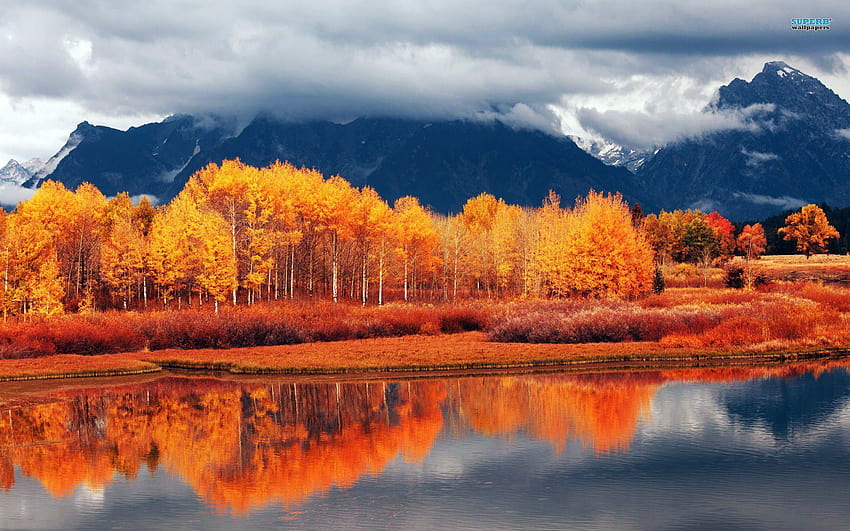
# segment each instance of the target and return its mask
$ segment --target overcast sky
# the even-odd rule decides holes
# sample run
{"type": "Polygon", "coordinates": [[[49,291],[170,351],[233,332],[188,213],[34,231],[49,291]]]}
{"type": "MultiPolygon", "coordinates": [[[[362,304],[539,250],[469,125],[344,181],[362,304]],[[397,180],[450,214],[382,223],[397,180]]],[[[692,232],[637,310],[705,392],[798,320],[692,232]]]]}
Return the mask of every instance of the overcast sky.
{"type": "Polygon", "coordinates": [[[694,118],[720,85],[738,76],[750,80],[768,60],[782,60],[820,79],[845,99],[850,98],[850,4],[843,0],[813,2],[783,1],[741,3],[737,0],[703,2],[614,0],[609,2],[559,1],[292,1],[201,2],[182,0],[1,0],[0,5],[0,160],[52,156],[79,121],[125,128],[176,113],[273,111],[294,119],[322,118],[343,121],[363,114],[446,117],[504,114],[511,120],[581,134],[591,128],[617,140],[650,143],[721,126],[717,121],[694,118]],[[831,31],[803,32],[790,30],[790,17],[832,17],[831,31]]]}

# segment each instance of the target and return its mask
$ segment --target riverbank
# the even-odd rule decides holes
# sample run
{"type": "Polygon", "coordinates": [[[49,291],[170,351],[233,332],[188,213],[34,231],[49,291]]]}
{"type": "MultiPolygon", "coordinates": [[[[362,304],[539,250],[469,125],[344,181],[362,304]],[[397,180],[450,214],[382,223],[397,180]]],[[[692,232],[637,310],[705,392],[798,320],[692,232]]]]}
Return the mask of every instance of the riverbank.
{"type": "Polygon", "coordinates": [[[840,356],[850,351],[850,288],[811,282],[775,282],[755,290],[703,288],[677,288],[631,301],[596,299],[528,300],[479,300],[457,305],[416,303],[375,307],[300,301],[232,308],[217,314],[205,309],[147,313],[119,312],[68,315],[38,322],[15,321],[0,326],[0,381],[133,374],[159,371],[165,368],[226,371],[236,374],[370,374],[550,368],[566,369],[612,365],[641,368],[658,366],[772,362],[793,359],[840,356]]]}
{"type": "Polygon", "coordinates": [[[91,356],[61,355],[25,360],[0,360],[0,381],[7,381],[139,374],[167,369],[180,369],[202,371],[223,371],[235,374],[287,374],[291,375],[372,374],[404,373],[409,375],[454,373],[460,371],[516,369],[539,369],[590,370],[602,368],[655,368],[720,366],[820,359],[845,358],[850,352],[837,347],[823,348],[808,347],[795,350],[762,350],[742,348],[712,350],[664,345],[658,342],[559,344],[498,343],[488,341],[486,334],[479,331],[440,336],[416,336],[218,350],[213,349],[169,350],[91,356]]]}

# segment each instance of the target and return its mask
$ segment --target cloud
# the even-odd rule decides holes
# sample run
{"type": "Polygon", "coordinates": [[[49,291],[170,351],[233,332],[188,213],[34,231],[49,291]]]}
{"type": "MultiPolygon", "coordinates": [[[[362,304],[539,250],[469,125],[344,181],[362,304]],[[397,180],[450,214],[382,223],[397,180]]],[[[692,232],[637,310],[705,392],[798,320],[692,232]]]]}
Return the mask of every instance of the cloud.
{"type": "MultiPolygon", "coordinates": [[[[14,96],[63,96],[101,111],[165,113],[240,108],[250,105],[272,107],[292,116],[379,113],[451,113],[478,111],[491,104],[542,104],[555,102],[564,93],[605,91],[601,79],[639,73],[699,72],[700,58],[758,53],[794,53],[821,57],[850,49],[850,35],[838,30],[802,40],[788,29],[788,18],[798,9],[795,3],[756,2],[743,11],[719,4],[692,6],[666,0],[650,5],[623,1],[594,5],[566,3],[482,2],[355,1],[256,3],[85,1],[81,2],[6,0],[0,31],[0,79],[6,92],[14,96]]],[[[838,2],[824,2],[825,11],[836,13],[847,10],[838,2]]]]}
{"type": "Polygon", "coordinates": [[[15,207],[19,202],[24,201],[34,196],[35,190],[27,188],[11,183],[0,183],[0,205],[8,207],[15,207]]]}
{"type": "Polygon", "coordinates": [[[845,139],[850,140],[850,128],[846,128],[848,129],[839,129],[835,131],[835,134],[840,137],[845,139]]]}
{"type": "Polygon", "coordinates": [[[138,205],[143,198],[147,198],[150,203],[155,206],[161,203],[160,199],[156,196],[152,194],[140,194],[131,196],[130,197],[133,204],[138,205]]]}
{"type": "Polygon", "coordinates": [[[762,114],[774,110],[773,105],[754,105],[744,109],[718,112],[703,112],[681,113],[659,111],[653,112],[621,111],[607,111],[601,112],[592,108],[582,108],[577,110],[577,117],[583,126],[592,133],[611,140],[621,145],[637,149],[648,149],[687,138],[695,137],[724,130],[739,130],[760,131],[764,126],[755,119],[762,114]]]}
{"type": "Polygon", "coordinates": [[[737,199],[741,199],[754,204],[761,205],[775,206],[780,207],[784,210],[792,210],[797,209],[809,203],[809,202],[802,199],[785,196],[777,197],[757,194],[738,192],[734,192],[733,197],[737,199]]]}
{"type": "Polygon", "coordinates": [[[781,159],[777,154],[754,151],[749,151],[745,148],[741,147],[741,153],[747,158],[746,165],[749,167],[755,167],[760,166],[766,162],[772,161],[781,159]]]}
{"type": "MultiPolygon", "coordinates": [[[[616,98],[622,90],[634,90],[630,110],[678,114],[681,100],[706,102],[705,89],[740,75],[751,76],[765,60],[782,58],[812,73],[830,75],[850,91],[846,73],[850,34],[837,30],[810,35],[789,31],[789,18],[800,14],[797,2],[758,0],[742,8],[730,0],[700,5],[658,0],[650,4],[621,0],[603,3],[506,1],[494,3],[481,0],[421,2],[417,0],[229,3],[188,0],[114,1],[4,0],[0,31],[0,91],[7,99],[42,106],[63,106],[65,113],[39,112],[14,133],[36,144],[43,128],[70,130],[66,123],[86,120],[121,127],[174,113],[250,113],[267,110],[291,119],[329,119],[343,122],[358,116],[469,117],[505,112],[507,120],[549,128],[551,107],[588,98],[616,98]],[[654,94],[641,93],[637,86],[658,87],[654,94]]],[[[806,7],[836,18],[849,11],[843,2],[822,0],[806,7]]],[[[13,135],[7,112],[0,109],[0,137],[13,135]]],[[[38,152],[10,153],[20,158],[51,155],[42,138],[38,152]]],[[[612,110],[595,105],[600,113],[612,110]]]]}
{"type": "Polygon", "coordinates": [[[482,111],[474,115],[475,119],[486,121],[498,120],[511,127],[519,129],[537,129],[552,134],[560,134],[560,121],[556,113],[549,106],[540,106],[532,107],[522,103],[508,107],[501,106],[492,110],[482,111]]]}

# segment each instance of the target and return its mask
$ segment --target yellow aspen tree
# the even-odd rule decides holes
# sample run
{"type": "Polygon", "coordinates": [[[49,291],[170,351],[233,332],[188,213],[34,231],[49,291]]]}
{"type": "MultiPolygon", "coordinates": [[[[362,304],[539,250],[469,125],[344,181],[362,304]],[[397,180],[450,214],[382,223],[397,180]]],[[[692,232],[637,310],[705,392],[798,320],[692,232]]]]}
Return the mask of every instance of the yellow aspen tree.
{"type": "Polygon", "coordinates": [[[6,258],[5,278],[7,289],[7,304],[23,314],[30,313],[47,316],[55,315],[63,311],[61,300],[64,295],[63,283],[59,275],[58,262],[51,232],[40,220],[23,216],[16,212],[8,216],[6,226],[6,240],[9,252],[6,258]]]}
{"type": "Polygon", "coordinates": [[[127,193],[122,193],[108,202],[106,211],[108,234],[101,249],[101,272],[103,280],[121,296],[123,309],[128,309],[128,305],[133,296],[134,286],[144,285],[147,253],[147,243],[142,218],[135,215],[137,211],[127,193]]]}
{"type": "Polygon", "coordinates": [[[242,274],[248,269],[247,265],[240,266],[238,261],[240,256],[240,244],[246,223],[245,218],[245,213],[248,208],[248,190],[249,184],[260,171],[244,164],[239,160],[224,160],[220,166],[213,163],[195,173],[189,180],[184,190],[188,193],[200,204],[208,206],[221,215],[228,223],[231,240],[231,248],[236,261],[237,283],[231,292],[232,304],[236,305],[238,285],[242,274]]]}
{"type": "Polygon", "coordinates": [[[194,198],[184,190],[154,218],[150,232],[149,255],[150,268],[164,306],[174,297],[179,297],[180,288],[191,283],[199,272],[199,260],[200,254],[196,244],[202,236],[199,232],[201,225],[200,219],[201,215],[194,198]]]}
{"type": "Polygon", "coordinates": [[[106,198],[96,187],[89,183],[82,183],[74,192],[73,196],[74,200],[73,218],[68,237],[72,239],[74,247],[75,279],[75,296],[83,298],[81,304],[83,308],[91,308],[93,301],[93,291],[99,279],[100,249],[106,233],[106,198]]]}
{"type": "Polygon", "coordinates": [[[200,252],[199,258],[201,265],[197,280],[200,288],[213,297],[215,312],[218,313],[220,303],[226,301],[236,282],[236,267],[229,235],[229,224],[219,215],[213,211],[202,212],[197,248],[200,252]]]}
{"type": "Polygon", "coordinates": [[[651,289],[654,270],[652,249],[641,231],[635,228],[628,207],[619,194],[606,195],[592,191],[585,198],[578,201],[574,210],[575,221],[569,234],[567,254],[569,258],[567,290],[580,295],[598,297],[615,297],[630,298],[646,293],[651,289]]]}
{"type": "Polygon", "coordinates": [[[245,212],[245,245],[247,257],[246,263],[245,286],[248,292],[248,304],[253,303],[262,286],[266,283],[268,275],[274,264],[274,259],[272,253],[275,243],[275,236],[273,226],[274,202],[269,172],[261,171],[256,173],[253,180],[247,185],[247,204],[245,212]]]}
{"type": "Polygon", "coordinates": [[[574,217],[571,212],[560,207],[560,196],[551,191],[536,214],[537,221],[536,225],[540,228],[534,249],[534,269],[539,273],[540,283],[547,295],[561,297],[569,294],[570,276],[571,272],[568,266],[568,240],[573,234],[574,217]]]}
{"type": "Polygon", "coordinates": [[[294,296],[296,258],[294,244],[300,244],[304,256],[303,260],[306,264],[306,271],[303,275],[305,291],[312,297],[314,293],[315,283],[315,257],[318,250],[323,208],[321,198],[324,185],[324,179],[318,171],[301,169],[296,171],[291,165],[283,165],[280,169],[285,179],[285,193],[291,198],[295,211],[295,232],[299,237],[290,248],[291,253],[289,282],[290,288],[290,297],[294,296]]]}
{"type": "Polygon", "coordinates": [[[38,266],[36,274],[28,279],[28,291],[30,300],[31,312],[45,317],[49,317],[63,313],[62,298],[64,294],[64,289],[59,279],[59,264],[54,252],[49,252],[46,257],[38,266]]]}
{"type": "Polygon", "coordinates": [[[382,304],[384,265],[387,242],[392,225],[392,212],[388,204],[383,200],[373,188],[366,186],[357,195],[357,199],[352,206],[351,232],[359,250],[360,282],[360,294],[361,304],[366,305],[368,298],[368,267],[369,259],[374,247],[377,247],[378,275],[378,303],[382,304]]]}
{"type": "Polygon", "coordinates": [[[277,162],[261,171],[265,176],[268,198],[272,212],[270,218],[272,247],[270,252],[272,260],[272,268],[269,272],[269,293],[274,292],[275,301],[280,297],[281,285],[285,296],[294,296],[290,292],[294,283],[295,259],[295,247],[301,241],[302,233],[297,228],[300,181],[299,177],[301,172],[290,165],[277,162]]]}
{"type": "Polygon", "coordinates": [[[496,213],[491,231],[492,252],[495,275],[498,287],[502,290],[511,290],[516,288],[519,284],[521,250],[520,245],[520,221],[523,216],[522,208],[514,205],[501,204],[496,213]]]}
{"type": "Polygon", "coordinates": [[[420,204],[417,198],[406,196],[396,200],[393,207],[395,223],[398,237],[397,244],[397,249],[403,264],[403,278],[404,300],[408,302],[412,290],[415,294],[418,268],[425,269],[431,265],[434,250],[438,242],[438,234],[427,211],[420,204]]]}
{"type": "Polygon", "coordinates": [[[316,204],[316,222],[318,230],[326,236],[331,262],[331,289],[333,302],[338,302],[339,292],[339,269],[341,240],[350,237],[352,226],[351,208],[356,200],[356,193],[347,181],[338,176],[334,176],[324,182],[319,191],[316,204]]]}
{"type": "Polygon", "coordinates": [[[469,272],[476,280],[476,288],[480,291],[483,284],[489,298],[492,294],[491,289],[496,276],[494,258],[494,243],[492,239],[492,232],[498,211],[505,206],[503,201],[488,193],[482,193],[466,202],[459,217],[465,225],[470,235],[469,272]]]}
{"type": "Polygon", "coordinates": [[[74,290],[74,259],[76,248],[76,241],[72,232],[72,226],[75,222],[76,208],[73,192],[69,191],[63,184],[52,180],[44,182],[30,199],[20,204],[16,210],[19,220],[20,226],[36,223],[50,234],[53,249],[60,263],[60,273],[65,284],[66,292],[74,290]]]}
{"type": "Polygon", "coordinates": [[[537,213],[533,208],[523,208],[517,222],[517,256],[521,289],[521,293],[523,297],[539,296],[540,277],[535,256],[535,251],[539,244],[540,232],[537,213]]]}

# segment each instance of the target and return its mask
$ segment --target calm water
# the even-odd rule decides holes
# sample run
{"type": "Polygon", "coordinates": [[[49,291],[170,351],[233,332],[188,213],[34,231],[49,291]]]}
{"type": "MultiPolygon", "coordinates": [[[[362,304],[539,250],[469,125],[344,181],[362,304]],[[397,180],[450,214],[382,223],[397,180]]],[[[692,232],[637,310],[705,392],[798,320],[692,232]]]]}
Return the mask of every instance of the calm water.
{"type": "Polygon", "coordinates": [[[843,363],[749,369],[688,370],[581,375],[559,374],[387,382],[313,383],[284,380],[230,381],[204,377],[165,376],[140,382],[96,387],[80,381],[73,390],[28,392],[26,401],[0,408],[0,528],[99,528],[425,528],[762,529],[845,528],[850,526],[850,378],[843,363]]]}

